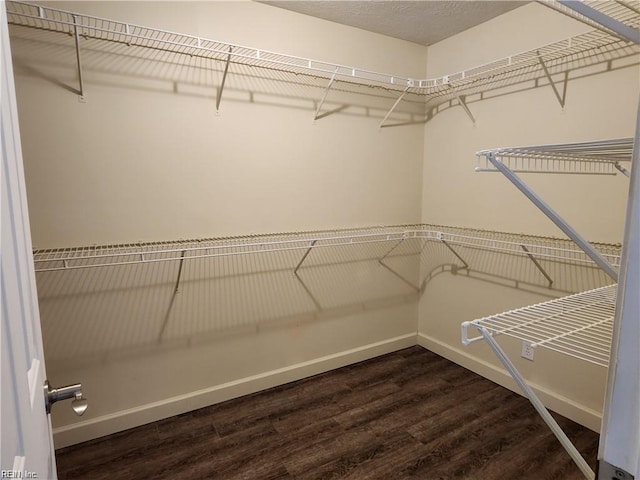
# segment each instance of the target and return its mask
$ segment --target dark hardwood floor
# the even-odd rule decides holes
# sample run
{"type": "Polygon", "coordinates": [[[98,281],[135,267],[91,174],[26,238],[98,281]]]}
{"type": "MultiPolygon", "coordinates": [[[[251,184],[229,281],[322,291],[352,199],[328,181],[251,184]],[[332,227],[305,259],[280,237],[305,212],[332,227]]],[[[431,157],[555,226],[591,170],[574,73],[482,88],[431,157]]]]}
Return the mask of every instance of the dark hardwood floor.
{"type": "MultiPolygon", "coordinates": [[[[60,479],[241,479],[354,479],[394,480],[399,479],[582,479],[582,475],[526,399],[438,356],[420,347],[414,347],[323,374],[57,451],[58,470],[60,479]]],[[[593,467],[596,461],[598,434],[556,415],[561,426],[593,467]]]]}

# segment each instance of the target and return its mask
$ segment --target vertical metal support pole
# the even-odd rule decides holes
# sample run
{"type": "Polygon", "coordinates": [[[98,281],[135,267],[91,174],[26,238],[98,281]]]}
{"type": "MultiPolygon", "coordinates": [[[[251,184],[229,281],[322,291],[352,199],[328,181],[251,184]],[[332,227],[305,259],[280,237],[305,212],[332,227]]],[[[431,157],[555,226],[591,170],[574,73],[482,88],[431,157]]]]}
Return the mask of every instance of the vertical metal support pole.
{"type": "Polygon", "coordinates": [[[616,473],[621,470],[640,480],[640,353],[638,346],[640,339],[640,250],[640,103],[639,105],[632,161],[630,183],[623,242],[620,277],[617,292],[617,300],[613,326],[613,336],[598,455],[601,478],[605,480],[604,472],[607,464],[614,467],[615,478],[625,479],[630,477],[616,473]]]}
{"type": "MultiPolygon", "coordinates": [[[[564,103],[565,103],[563,98],[560,94],[557,88],[545,63],[539,53],[537,53],[538,59],[541,66],[549,83],[552,88],[554,93],[562,108],[564,108],[564,103]]],[[[565,85],[566,87],[566,82],[565,85]]]]}
{"type": "Polygon", "coordinates": [[[553,283],[552,279],[537,260],[530,252],[526,247],[525,245],[520,245],[521,248],[525,251],[527,255],[538,269],[543,275],[546,278],[549,283],[549,287],[551,287],[553,283]]]}
{"type": "Polygon", "coordinates": [[[84,87],[82,71],[81,57],[80,48],[79,35],[79,31],[77,23],[77,16],[73,14],[74,28],[74,35],[76,51],[77,69],[78,76],[79,82],[79,95],[81,100],[84,100],[84,87]]]}
{"type": "Polygon", "coordinates": [[[462,262],[464,266],[463,268],[468,269],[469,267],[468,263],[444,240],[442,238],[441,241],[457,258],[462,262]]]}
{"type": "Polygon", "coordinates": [[[174,293],[179,293],[179,287],[181,276],[181,274],[183,266],[184,258],[186,252],[184,249],[181,253],[181,255],[178,272],[174,293]]]}
{"type": "Polygon", "coordinates": [[[224,88],[228,72],[231,56],[232,50],[232,46],[229,46],[229,54],[228,54],[223,75],[222,81],[217,93],[216,102],[216,111],[219,111],[219,107],[221,102],[222,95],[224,88]]]}
{"type": "Polygon", "coordinates": [[[603,255],[588,242],[532,190],[516,175],[505,165],[492,154],[488,154],[487,157],[490,162],[530,200],[557,226],[572,240],[601,268],[613,279],[617,282],[618,278],[618,274],[614,267],[609,263],[603,255]]]}
{"type": "Polygon", "coordinates": [[[384,124],[388,118],[409,90],[410,86],[407,86],[404,90],[400,96],[395,102],[391,108],[387,113],[381,122],[379,126],[379,128],[381,128],[385,126],[384,124]]]}
{"type": "Polygon", "coordinates": [[[494,339],[489,331],[485,327],[476,326],[500,361],[507,370],[536,410],[571,457],[586,478],[591,480],[595,478],[595,474],[586,461],[572,443],[535,393],[529,386],[514,365],[494,339]]]}
{"type": "Polygon", "coordinates": [[[338,68],[337,66],[335,71],[331,77],[328,85],[326,88],[317,108],[314,115],[314,120],[317,120],[319,118],[319,114],[331,88],[335,80],[336,75],[339,67],[338,68]]]}
{"type": "Polygon", "coordinates": [[[466,96],[457,96],[458,101],[469,117],[474,125],[475,125],[476,121],[472,113],[468,107],[465,101],[466,96]]]}

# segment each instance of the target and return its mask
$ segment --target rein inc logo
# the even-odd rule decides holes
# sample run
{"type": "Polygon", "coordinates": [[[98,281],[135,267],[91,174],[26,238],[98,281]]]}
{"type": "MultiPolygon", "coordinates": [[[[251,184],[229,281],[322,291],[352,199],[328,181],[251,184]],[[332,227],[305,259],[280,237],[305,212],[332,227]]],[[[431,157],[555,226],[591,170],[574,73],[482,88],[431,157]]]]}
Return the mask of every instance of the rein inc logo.
{"type": "Polygon", "coordinates": [[[38,479],[38,473],[29,471],[7,470],[2,470],[0,478],[5,479],[5,478],[10,479],[38,479]]]}

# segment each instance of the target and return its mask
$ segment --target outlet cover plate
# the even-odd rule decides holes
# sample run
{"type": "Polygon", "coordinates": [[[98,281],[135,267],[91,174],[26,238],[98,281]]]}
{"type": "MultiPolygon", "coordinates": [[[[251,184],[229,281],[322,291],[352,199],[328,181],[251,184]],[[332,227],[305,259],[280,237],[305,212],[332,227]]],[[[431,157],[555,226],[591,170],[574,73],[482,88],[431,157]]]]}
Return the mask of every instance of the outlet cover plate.
{"type": "Polygon", "coordinates": [[[526,359],[531,360],[529,361],[534,361],[534,355],[535,349],[530,342],[526,341],[523,341],[522,344],[521,356],[526,359]]]}

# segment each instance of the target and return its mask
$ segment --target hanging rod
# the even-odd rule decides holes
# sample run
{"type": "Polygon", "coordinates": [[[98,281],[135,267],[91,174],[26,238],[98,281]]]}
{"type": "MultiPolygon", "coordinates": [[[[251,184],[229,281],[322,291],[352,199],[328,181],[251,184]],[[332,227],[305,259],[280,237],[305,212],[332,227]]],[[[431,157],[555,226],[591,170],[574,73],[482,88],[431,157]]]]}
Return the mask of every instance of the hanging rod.
{"type": "Polygon", "coordinates": [[[618,163],[631,161],[634,142],[634,138],[622,138],[609,140],[560,144],[540,145],[521,147],[505,147],[480,151],[476,153],[477,159],[476,172],[497,172],[498,170],[489,160],[489,156],[493,155],[514,172],[523,173],[577,174],[586,175],[616,175],[620,170],[618,163]]]}
{"type": "MultiPolygon", "coordinates": [[[[195,241],[186,241],[162,242],[147,244],[51,249],[34,251],[35,272],[44,272],[161,262],[190,260],[195,259],[260,254],[287,251],[310,251],[317,248],[338,247],[378,243],[399,242],[411,239],[442,242],[448,245],[455,245],[544,260],[551,260],[583,265],[593,265],[592,261],[582,250],[571,247],[564,248],[537,244],[530,241],[509,241],[416,228],[412,229],[395,229],[389,226],[387,231],[359,231],[349,234],[308,234],[304,236],[290,235],[286,238],[252,237],[240,241],[236,238],[195,241]]],[[[619,255],[607,253],[602,255],[614,265],[619,265],[619,255]]]]}
{"type": "Polygon", "coordinates": [[[548,44],[530,51],[523,52],[473,68],[431,79],[416,79],[279,53],[168,31],[157,29],[15,1],[6,1],[8,20],[11,25],[23,26],[70,35],[77,24],[81,38],[98,40],[216,60],[224,62],[228,59],[235,63],[264,68],[281,69],[297,74],[318,75],[374,86],[379,86],[402,93],[405,89],[410,93],[431,97],[457,96],[481,90],[489,85],[504,86],[505,83],[522,81],[522,72],[537,71],[536,77],[544,76],[540,66],[540,59],[551,68],[562,61],[574,62],[577,58],[583,63],[593,56],[593,62],[602,62],[602,54],[624,57],[637,51],[633,45],[600,31],[593,31],[548,44]]]}

